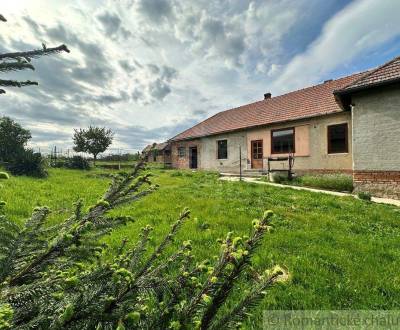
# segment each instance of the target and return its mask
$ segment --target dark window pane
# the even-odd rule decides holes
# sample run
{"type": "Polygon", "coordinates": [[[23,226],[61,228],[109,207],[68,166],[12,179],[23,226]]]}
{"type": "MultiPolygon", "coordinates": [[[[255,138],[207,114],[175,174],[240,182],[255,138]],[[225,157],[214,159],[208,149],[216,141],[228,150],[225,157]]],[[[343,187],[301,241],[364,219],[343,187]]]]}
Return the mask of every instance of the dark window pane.
{"type": "Polygon", "coordinates": [[[286,130],[272,131],[272,153],[287,153],[294,152],[294,129],[284,129],[286,130]]]}
{"type": "Polygon", "coordinates": [[[217,153],[218,159],[227,159],[228,157],[227,144],[227,140],[219,140],[221,141],[217,141],[218,152],[217,153]]]}
{"type": "Polygon", "coordinates": [[[341,125],[336,125],[328,126],[328,153],[347,153],[348,151],[348,141],[347,124],[339,124],[341,125]]]}
{"type": "Polygon", "coordinates": [[[185,157],[185,147],[179,147],[178,150],[178,157],[182,158],[185,157]]]}

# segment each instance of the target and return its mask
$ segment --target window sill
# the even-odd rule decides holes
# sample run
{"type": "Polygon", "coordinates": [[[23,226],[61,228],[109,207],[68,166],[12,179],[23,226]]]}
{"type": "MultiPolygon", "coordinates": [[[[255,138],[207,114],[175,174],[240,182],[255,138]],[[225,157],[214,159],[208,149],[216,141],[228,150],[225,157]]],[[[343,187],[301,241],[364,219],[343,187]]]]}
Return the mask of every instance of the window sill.
{"type": "Polygon", "coordinates": [[[326,155],[331,156],[340,156],[349,155],[349,152],[344,152],[342,153],[329,153],[326,155]]]}

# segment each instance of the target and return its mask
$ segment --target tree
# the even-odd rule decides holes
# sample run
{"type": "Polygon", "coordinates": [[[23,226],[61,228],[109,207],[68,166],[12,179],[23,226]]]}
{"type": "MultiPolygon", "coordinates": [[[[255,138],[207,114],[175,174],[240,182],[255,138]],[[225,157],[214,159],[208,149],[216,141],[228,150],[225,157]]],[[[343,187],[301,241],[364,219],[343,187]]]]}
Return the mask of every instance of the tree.
{"type": "Polygon", "coordinates": [[[31,139],[31,134],[29,130],[25,129],[19,124],[14,121],[8,117],[0,117],[0,161],[10,162],[15,156],[23,151],[25,146],[29,139],[31,139]]]}
{"type": "Polygon", "coordinates": [[[79,152],[84,152],[93,155],[94,163],[95,164],[98,154],[104,152],[112,144],[113,138],[113,132],[109,129],[104,128],[106,127],[97,127],[89,126],[89,129],[75,129],[73,138],[74,144],[74,151],[79,152]]]}
{"type": "MultiPolygon", "coordinates": [[[[28,51],[0,54],[0,72],[16,71],[28,69],[35,70],[34,66],[30,63],[32,58],[37,58],[43,56],[57,53],[62,52],[70,52],[66,45],[63,44],[57,47],[51,48],[47,48],[43,42],[42,44],[42,49],[28,51]]],[[[38,85],[38,82],[28,80],[24,81],[10,80],[6,80],[0,79],[0,87],[21,87],[31,85],[38,85]]],[[[0,21],[7,22],[4,16],[0,14],[0,21]]],[[[4,89],[0,88],[0,94],[5,94],[6,92],[4,89]]]]}

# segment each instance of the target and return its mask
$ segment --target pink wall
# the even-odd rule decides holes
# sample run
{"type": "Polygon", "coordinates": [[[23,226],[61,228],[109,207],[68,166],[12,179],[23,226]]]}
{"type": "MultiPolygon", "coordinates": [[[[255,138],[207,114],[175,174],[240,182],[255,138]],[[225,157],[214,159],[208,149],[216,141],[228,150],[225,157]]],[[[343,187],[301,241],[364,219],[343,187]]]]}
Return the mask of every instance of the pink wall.
{"type": "MultiPolygon", "coordinates": [[[[256,140],[263,140],[263,157],[266,158],[271,155],[271,130],[266,128],[249,131],[247,134],[247,142],[248,146],[247,151],[247,157],[250,161],[251,157],[251,141],[256,140]]],[[[310,139],[309,135],[310,125],[306,124],[307,125],[295,126],[295,150],[296,148],[295,156],[310,156],[310,139]]],[[[279,127],[273,129],[285,128],[285,126],[279,127]]],[[[281,157],[285,155],[280,154],[281,157]]],[[[289,127],[294,127],[292,126],[286,126],[289,127]]]]}

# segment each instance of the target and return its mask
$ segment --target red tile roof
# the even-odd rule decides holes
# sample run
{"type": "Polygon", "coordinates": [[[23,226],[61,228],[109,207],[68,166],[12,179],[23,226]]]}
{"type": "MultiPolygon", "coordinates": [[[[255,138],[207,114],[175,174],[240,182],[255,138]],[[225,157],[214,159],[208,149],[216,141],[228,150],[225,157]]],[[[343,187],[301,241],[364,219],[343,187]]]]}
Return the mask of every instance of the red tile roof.
{"type": "Polygon", "coordinates": [[[335,92],[339,94],[347,93],[351,91],[363,89],[373,87],[379,85],[385,84],[396,81],[400,81],[400,56],[392,60],[373,70],[346,86],[340,90],[335,92]]]}
{"type": "Polygon", "coordinates": [[[190,139],[253,127],[295,120],[340,112],[343,110],[336,101],[333,91],[341,89],[365,75],[365,72],[330,81],[311,87],[306,88],[268,99],[256,102],[221,112],[205,120],[172,138],[171,141],[176,141],[190,139]]]}

